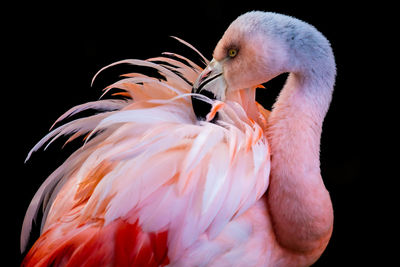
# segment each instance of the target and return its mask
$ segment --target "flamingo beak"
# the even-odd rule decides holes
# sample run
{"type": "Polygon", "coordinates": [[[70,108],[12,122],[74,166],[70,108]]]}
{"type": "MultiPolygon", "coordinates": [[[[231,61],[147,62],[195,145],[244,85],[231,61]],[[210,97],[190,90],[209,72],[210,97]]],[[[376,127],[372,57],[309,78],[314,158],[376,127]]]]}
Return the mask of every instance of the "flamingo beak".
{"type": "Polygon", "coordinates": [[[213,59],[205,69],[201,73],[195,82],[193,86],[192,93],[198,93],[206,95],[213,95],[212,99],[216,99],[221,101],[225,100],[226,87],[226,83],[223,74],[223,68],[221,63],[213,59]]]}
{"type": "MultiPolygon", "coordinates": [[[[214,59],[213,59],[205,69],[201,73],[195,82],[192,89],[192,93],[196,93],[204,96],[211,100],[211,101],[216,100],[223,101],[225,100],[227,85],[224,76],[222,64],[214,59]]],[[[198,119],[203,120],[207,117],[206,116],[210,111],[212,107],[212,102],[206,101],[202,98],[192,96],[192,103],[193,109],[198,119]]]]}

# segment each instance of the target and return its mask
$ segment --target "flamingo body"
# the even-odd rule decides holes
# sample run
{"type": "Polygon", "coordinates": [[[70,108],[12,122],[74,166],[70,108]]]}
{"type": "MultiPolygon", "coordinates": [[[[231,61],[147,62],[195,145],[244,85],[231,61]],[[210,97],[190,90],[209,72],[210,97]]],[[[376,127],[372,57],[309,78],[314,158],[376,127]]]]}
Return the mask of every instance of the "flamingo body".
{"type": "Polygon", "coordinates": [[[267,191],[270,184],[270,172],[274,170],[274,163],[271,159],[271,145],[268,132],[273,120],[279,120],[255,102],[256,83],[234,89],[236,83],[229,76],[227,66],[225,80],[214,78],[210,81],[219,53],[217,48],[213,60],[204,70],[188,59],[180,55],[167,53],[160,57],[144,60],[125,60],[109,65],[128,64],[155,68],[163,78],[159,79],[139,73],[124,74],[124,78],[105,89],[120,88],[127,100],[99,100],[74,107],[61,116],[57,122],[85,109],[97,109],[105,112],[69,122],[53,130],[36,145],[30,153],[64,135],[70,135],[68,142],[86,133],[85,144],[73,154],[47,178],[34,197],[25,217],[21,238],[21,249],[26,246],[32,221],[41,205],[44,213],[41,235],[28,253],[22,264],[26,266],[302,266],[310,264],[318,258],[327,244],[325,236],[317,240],[321,244],[305,253],[296,253],[282,245],[270,212],[267,191]],[[191,97],[195,97],[210,104],[210,111],[200,121],[193,110],[191,97]],[[196,92],[196,88],[223,88],[213,93],[217,99],[208,98],[196,92]]]}
{"type": "MultiPolygon", "coordinates": [[[[224,127],[208,122],[197,123],[188,97],[173,98],[190,92],[190,85],[161,65],[156,65],[149,60],[142,63],[157,66],[167,80],[162,82],[150,77],[129,77],[113,85],[128,92],[135,101],[130,100],[112,101],[124,106],[118,110],[79,119],[56,129],[41,142],[68,131],[75,131],[74,137],[88,131],[105,130],[89,141],[49,177],[48,181],[61,179],[56,183],[63,184],[48,212],[42,235],[25,260],[28,265],[46,266],[55,261],[59,262],[66,258],[70,250],[75,251],[68,262],[88,261],[89,267],[100,262],[118,266],[117,261],[126,260],[125,265],[146,261],[154,265],[168,262],[167,254],[158,255],[160,249],[166,251],[168,238],[168,253],[172,259],[183,257],[196,247],[202,246],[202,235],[208,235],[215,239],[233,218],[238,218],[264,194],[268,184],[270,162],[268,145],[262,126],[247,116],[244,109],[234,101],[219,107],[220,118],[226,116],[224,127]],[[128,246],[123,245],[129,240],[125,235],[130,236],[132,240],[128,246]],[[91,257],[87,257],[87,251],[96,251],[91,257]],[[89,125],[97,127],[92,129],[84,128],[89,125]],[[127,258],[121,257],[125,249],[127,258]]],[[[184,71],[191,71],[194,77],[202,70],[182,66],[184,71]]],[[[156,58],[165,62],[178,63],[168,58],[156,58]]],[[[185,78],[194,83],[193,79],[186,74],[185,78]]],[[[260,113],[256,120],[265,120],[260,113]]]]}

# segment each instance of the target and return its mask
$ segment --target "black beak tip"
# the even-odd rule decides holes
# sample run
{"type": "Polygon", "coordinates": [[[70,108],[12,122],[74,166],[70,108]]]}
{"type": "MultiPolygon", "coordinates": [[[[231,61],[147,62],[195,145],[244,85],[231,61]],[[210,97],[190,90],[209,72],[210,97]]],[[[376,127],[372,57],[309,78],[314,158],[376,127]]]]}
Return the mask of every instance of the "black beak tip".
{"type": "MultiPolygon", "coordinates": [[[[211,111],[212,107],[213,106],[209,103],[204,101],[194,96],[191,96],[193,110],[198,120],[203,121],[207,120],[206,119],[207,114],[211,111]]],[[[217,99],[216,98],[214,94],[212,92],[204,90],[201,90],[199,93],[213,100],[217,99]]],[[[211,121],[213,123],[215,123],[218,118],[218,111],[217,113],[211,121]]],[[[198,89],[193,88],[191,93],[195,93],[198,89]]]]}

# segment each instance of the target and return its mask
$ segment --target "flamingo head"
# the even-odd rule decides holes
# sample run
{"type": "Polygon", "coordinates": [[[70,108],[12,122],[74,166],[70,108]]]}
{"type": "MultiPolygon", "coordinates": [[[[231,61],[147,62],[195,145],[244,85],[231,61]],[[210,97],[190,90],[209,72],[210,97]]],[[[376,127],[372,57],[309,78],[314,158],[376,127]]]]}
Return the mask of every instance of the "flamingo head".
{"type": "MultiPolygon", "coordinates": [[[[213,59],[197,78],[192,91],[220,101],[224,101],[229,98],[230,94],[236,91],[253,87],[266,82],[278,75],[285,72],[300,73],[314,73],[309,66],[320,68],[320,58],[333,57],[329,43],[326,38],[311,25],[302,21],[289,16],[269,12],[253,11],[242,15],[232,22],[218,43],[213,54],[213,59]]],[[[204,116],[198,108],[198,101],[192,97],[194,110],[198,118],[204,116]]]]}

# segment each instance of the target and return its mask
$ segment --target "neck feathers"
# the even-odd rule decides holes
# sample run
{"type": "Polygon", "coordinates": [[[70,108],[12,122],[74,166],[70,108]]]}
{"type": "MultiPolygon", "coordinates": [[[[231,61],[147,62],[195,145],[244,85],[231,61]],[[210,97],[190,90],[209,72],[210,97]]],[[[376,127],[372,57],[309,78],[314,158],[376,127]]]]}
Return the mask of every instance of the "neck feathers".
{"type": "Polygon", "coordinates": [[[304,74],[291,73],[268,119],[268,127],[267,134],[271,149],[271,170],[270,183],[268,191],[268,205],[276,237],[281,246],[293,251],[318,253],[322,252],[328,241],[331,234],[333,218],[332,207],[329,195],[321,179],[319,155],[322,124],[330,103],[333,84],[313,78],[304,74]]]}

